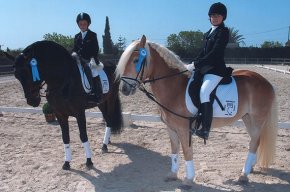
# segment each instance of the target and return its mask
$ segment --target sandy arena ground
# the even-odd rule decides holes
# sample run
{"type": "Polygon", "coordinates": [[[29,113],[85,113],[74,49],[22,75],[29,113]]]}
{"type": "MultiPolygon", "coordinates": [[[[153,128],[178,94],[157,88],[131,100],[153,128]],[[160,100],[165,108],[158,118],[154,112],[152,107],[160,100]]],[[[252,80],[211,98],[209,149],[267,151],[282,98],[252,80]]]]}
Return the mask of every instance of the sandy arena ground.
{"type": "MultiPolygon", "coordinates": [[[[65,191],[130,192],[183,191],[178,188],[184,176],[184,162],[181,158],[181,165],[179,175],[180,180],[172,182],[164,182],[164,177],[170,169],[170,147],[169,140],[166,130],[166,126],[162,123],[154,123],[138,121],[125,128],[121,135],[111,137],[112,145],[108,145],[110,153],[102,154],[100,150],[104,133],[104,124],[102,119],[87,118],[87,123],[89,139],[93,153],[94,168],[89,170],[84,166],[85,160],[84,152],[79,137],[79,132],[74,118],[70,118],[71,142],[73,157],[71,164],[71,171],[65,171],[61,169],[63,162],[63,147],[60,128],[57,123],[47,124],[43,115],[34,114],[8,113],[4,112],[0,120],[0,192],[47,191],[65,191]]],[[[249,138],[243,126],[229,126],[213,130],[207,145],[200,139],[193,137],[194,155],[196,174],[196,181],[195,191],[275,191],[279,192],[290,191],[290,129],[279,129],[277,140],[277,151],[275,163],[267,170],[261,170],[258,166],[249,177],[250,181],[248,185],[238,185],[237,181],[246,158],[249,138]]],[[[279,109],[279,122],[290,122],[290,75],[278,73],[273,71],[262,69],[249,65],[231,65],[236,69],[248,69],[258,72],[268,79],[274,86],[278,95],[279,109]]],[[[0,77],[0,107],[27,107],[20,84],[14,78],[15,77],[0,77]]],[[[121,96],[123,108],[123,112],[129,112],[135,114],[159,114],[156,105],[140,92],[130,98],[121,96]]],[[[90,111],[98,111],[96,108],[90,111]]]]}

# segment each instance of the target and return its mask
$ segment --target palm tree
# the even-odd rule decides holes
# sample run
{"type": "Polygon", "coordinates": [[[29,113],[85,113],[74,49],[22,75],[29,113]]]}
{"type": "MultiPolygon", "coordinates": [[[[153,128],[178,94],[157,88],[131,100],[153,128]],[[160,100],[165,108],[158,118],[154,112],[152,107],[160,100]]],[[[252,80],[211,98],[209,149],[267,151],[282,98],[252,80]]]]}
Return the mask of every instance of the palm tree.
{"type": "Polygon", "coordinates": [[[242,36],[244,35],[239,35],[239,30],[235,30],[234,27],[229,27],[229,43],[232,44],[236,44],[239,48],[240,43],[241,44],[245,46],[246,45],[244,41],[242,40],[246,39],[242,36]]]}

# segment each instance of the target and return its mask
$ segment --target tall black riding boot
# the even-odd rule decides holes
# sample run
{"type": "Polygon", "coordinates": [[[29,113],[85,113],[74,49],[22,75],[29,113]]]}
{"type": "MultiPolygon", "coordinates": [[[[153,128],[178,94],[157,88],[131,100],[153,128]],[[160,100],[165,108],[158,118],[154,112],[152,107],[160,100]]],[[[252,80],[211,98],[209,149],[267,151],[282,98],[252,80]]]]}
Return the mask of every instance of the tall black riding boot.
{"type": "Polygon", "coordinates": [[[207,140],[209,136],[209,132],[211,127],[213,112],[212,104],[210,102],[206,102],[201,104],[202,123],[202,127],[201,129],[196,131],[196,135],[204,139],[205,140],[207,140]]]}
{"type": "Polygon", "coordinates": [[[93,78],[93,93],[96,98],[97,102],[100,102],[102,98],[102,91],[103,93],[102,89],[102,85],[101,80],[99,76],[97,76],[93,78]]]}

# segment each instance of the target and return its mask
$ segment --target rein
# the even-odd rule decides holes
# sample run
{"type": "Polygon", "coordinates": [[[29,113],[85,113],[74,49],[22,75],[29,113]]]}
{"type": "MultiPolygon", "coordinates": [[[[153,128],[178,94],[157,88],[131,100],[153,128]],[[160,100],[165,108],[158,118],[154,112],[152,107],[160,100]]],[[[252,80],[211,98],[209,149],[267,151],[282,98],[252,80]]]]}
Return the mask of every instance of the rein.
{"type": "Polygon", "coordinates": [[[165,76],[163,78],[153,79],[149,80],[145,82],[143,82],[142,86],[139,86],[139,90],[143,92],[147,97],[158,105],[162,108],[169,112],[170,113],[174,114],[174,115],[187,120],[189,121],[189,133],[190,131],[189,138],[189,146],[191,146],[192,133],[193,135],[199,127],[199,123],[196,123],[194,127],[192,127],[192,124],[193,122],[198,120],[199,116],[199,114],[197,113],[193,116],[184,116],[177,113],[173,111],[156,100],[156,97],[145,88],[145,83],[152,82],[162,79],[164,79],[168,77],[173,77],[171,76],[178,75],[184,73],[184,71],[182,72],[180,72],[177,74],[165,76]]]}

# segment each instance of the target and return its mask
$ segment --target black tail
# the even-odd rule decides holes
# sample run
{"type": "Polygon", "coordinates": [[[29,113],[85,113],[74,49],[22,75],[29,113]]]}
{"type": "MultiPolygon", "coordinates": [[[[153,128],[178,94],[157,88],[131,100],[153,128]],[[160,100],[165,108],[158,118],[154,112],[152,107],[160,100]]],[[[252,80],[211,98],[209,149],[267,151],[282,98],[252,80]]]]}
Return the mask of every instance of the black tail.
{"type": "Polygon", "coordinates": [[[116,101],[115,100],[115,105],[114,109],[115,109],[112,115],[113,117],[111,119],[110,126],[108,123],[108,127],[111,127],[111,131],[113,134],[116,133],[120,133],[122,131],[123,125],[123,121],[122,110],[121,103],[119,95],[118,94],[116,101]]]}
{"type": "Polygon", "coordinates": [[[115,76],[114,74],[116,66],[114,65],[105,65],[105,71],[110,77],[110,82],[112,86],[111,92],[109,97],[105,102],[100,104],[99,107],[103,114],[103,116],[106,122],[106,126],[111,128],[112,135],[113,134],[119,133],[122,131],[123,125],[123,120],[121,103],[119,93],[119,87],[120,81],[115,81],[115,76]]]}

